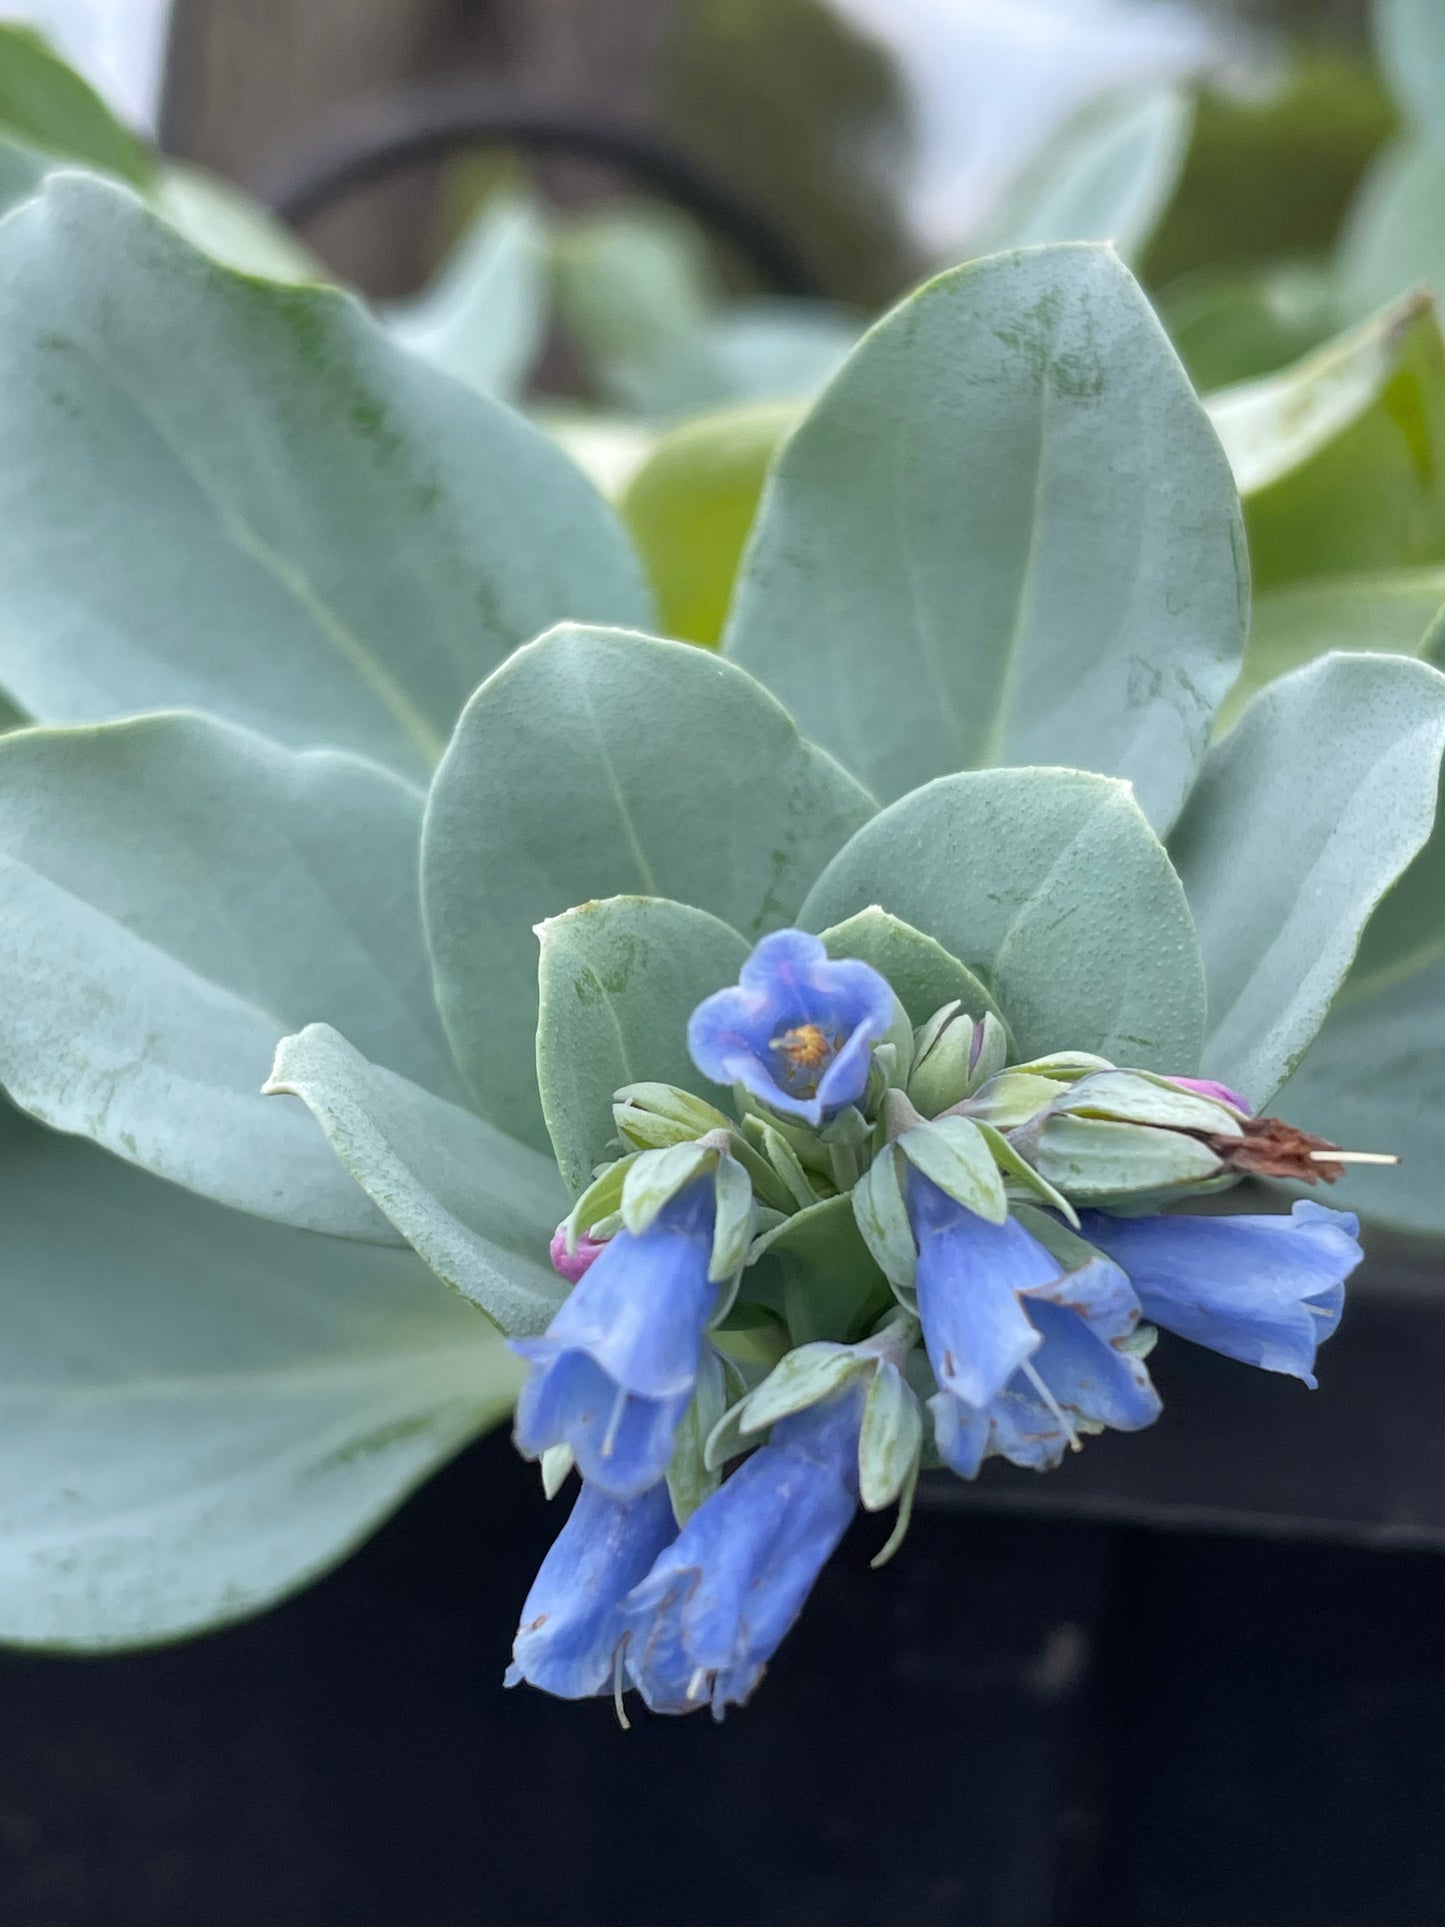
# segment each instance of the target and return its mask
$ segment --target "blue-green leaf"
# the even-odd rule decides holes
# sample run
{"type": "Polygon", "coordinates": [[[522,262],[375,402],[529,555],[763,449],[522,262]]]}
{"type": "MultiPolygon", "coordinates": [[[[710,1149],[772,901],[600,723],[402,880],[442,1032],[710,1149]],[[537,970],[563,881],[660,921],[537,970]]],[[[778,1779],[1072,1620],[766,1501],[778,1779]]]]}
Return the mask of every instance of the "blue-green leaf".
{"type": "Polygon", "coordinates": [[[1344,224],[1337,252],[1337,280],[1350,313],[1364,315],[1425,285],[1439,298],[1445,298],[1445,222],[1440,211],[1445,204],[1445,150],[1409,136],[1388,144],[1371,166],[1344,224]]]}
{"type": "Polygon", "coordinates": [[[1430,835],[1445,731],[1445,677],[1428,665],[1385,656],[1332,655],[1265,688],[1212,751],[1171,845],[1198,927],[1209,985],[1209,1032],[1204,1055],[1205,1073],[1241,1091],[1262,1109],[1317,1033],[1345,976],[1371,913],[1430,835]]]}
{"type": "Polygon", "coordinates": [[[993,997],[972,973],[932,937],[872,905],[821,935],[832,958],[857,958],[868,963],[888,979],[913,1026],[920,1026],[947,1004],[958,1001],[966,1014],[976,1020],[997,1009],[993,997]]]}
{"type": "Polygon", "coordinates": [[[440,1277],[483,1309],[500,1328],[513,1335],[544,1329],[564,1290],[546,1262],[549,1241],[568,1204],[550,1160],[466,1111],[367,1061],[347,1040],[326,1024],[314,1024],[280,1043],[266,1093],[300,1097],[316,1117],[346,1171],[440,1277]]]}
{"type": "Polygon", "coordinates": [[[1216,707],[1237,672],[1245,625],[1246,574],[1238,502],[1225,458],[1144,295],[1110,249],[1070,245],[997,257],[944,275],[911,297],[867,335],[781,451],[764,496],[725,635],[726,652],[771,683],[810,736],[830,749],[886,800],[947,771],[1004,763],[1080,763],[1133,779],[1150,819],[1166,825],[1184,797],[1216,707]]]}
{"type": "Polygon", "coordinates": [[[974,238],[973,253],[1061,242],[1112,242],[1123,259],[1132,263],[1146,247],[1176,187],[1189,145],[1194,111],[1187,95],[1167,86],[1141,96],[1135,88],[1099,101],[1070,123],[1015,184],[984,234],[974,238]]]}
{"type": "Polygon", "coordinates": [[[1197,1064],[1204,1024],[1204,974],[1184,894],[1165,854],[1124,783],[1075,771],[1020,769],[978,772],[940,779],[896,803],[863,828],[830,864],[804,905],[800,920],[810,929],[824,929],[874,902],[933,937],[988,984],[1013,1034],[1016,1060],[1063,1050],[1091,1051],[1126,1065],[1186,1074],[1197,1064]]]}
{"type": "Polygon", "coordinates": [[[246,274],[288,283],[325,282],[335,278],[317,256],[275,215],[228,180],[205,169],[167,159],[151,194],[151,204],[183,237],[218,262],[246,274]]]}
{"type": "Polygon", "coordinates": [[[1376,0],[1371,12],[1374,36],[1381,65],[1398,101],[1412,122],[1438,146],[1445,149],[1445,11],[1436,0],[1376,0]]]}
{"type": "Polygon", "coordinates": [[[459,380],[508,400],[520,393],[543,344],[547,290],[544,222],[539,207],[528,198],[510,193],[487,202],[426,289],[418,297],[390,308],[386,317],[390,331],[403,345],[459,380]]]}
{"type": "Polygon", "coordinates": [[[1445,1040],[1440,1017],[1445,1008],[1445,813],[1438,808],[1430,841],[1371,918],[1352,968],[1320,1032],[1278,1098],[1278,1107],[1290,1120],[1351,1149],[1398,1154],[1402,1163],[1393,1169],[1350,1166],[1331,1200],[1406,1231],[1445,1235],[1445,1040]]]}
{"type": "Polygon", "coordinates": [[[198,706],[256,726],[293,745],[328,743],[370,754],[412,775],[429,771],[470,691],[515,646],[563,616],[645,621],[648,597],[616,520],[552,442],[496,402],[462,389],[392,343],[355,300],[335,290],[281,286],[233,274],[198,254],[121,188],[60,174],[0,227],[0,431],[7,453],[0,490],[0,683],[36,719],[72,723],[158,706],[198,706]]]}
{"type": "MultiPolygon", "coordinates": [[[[865,792],[827,756],[802,740],[785,712],[750,676],[698,649],[617,631],[564,627],[522,650],[486,683],[468,706],[434,783],[424,832],[423,895],[442,1015],[483,1115],[545,1147],[533,1056],[537,1003],[535,925],[592,899],[625,894],[667,897],[708,910],[751,940],[790,919],[819,870],[875,807],[865,792]]],[[[641,1066],[632,1076],[660,1080],[666,1074],[641,1066]]]]}
{"type": "Polygon", "coordinates": [[[294,753],[217,720],[183,714],[67,731],[25,730],[0,740],[0,1079],[20,1106],[60,1129],[88,1135],[123,1157],[228,1204],[315,1230],[390,1240],[393,1234],[335,1161],[309,1119],[259,1095],[278,1038],[314,1016],[346,1023],[369,1053],[444,1093],[457,1086],[432,1000],[418,906],[419,794],[379,767],[329,752],[294,753]]]}
{"type": "Polygon", "coordinates": [[[29,27],[13,21],[0,23],[0,132],[59,161],[78,162],[143,188],[153,181],[157,165],[155,154],[131,129],[122,124],[88,82],[66,64],[42,36],[29,27]]]}
{"type": "Polygon", "coordinates": [[[51,1134],[0,1105],[0,1214],[5,1226],[5,1262],[0,1268],[0,1420],[7,1473],[0,1487],[0,1640],[89,1651],[148,1644],[247,1616],[320,1575],[385,1518],[421,1479],[509,1407],[520,1369],[485,1320],[435,1283],[412,1254],[314,1236],[227,1211],[132,1169],[90,1145],[51,1134]]]}
{"type": "Polygon", "coordinates": [[[626,1085],[647,1081],[670,1084],[715,1101],[719,1092],[692,1064],[685,1042],[689,1015],[702,999],[735,980],[749,948],[737,932],[711,915],[681,903],[635,896],[584,904],[540,925],[540,1008],[536,1036],[536,1077],[547,1127],[565,1184],[574,1197],[582,1192],[615,1136],[612,1095],[626,1085]]]}

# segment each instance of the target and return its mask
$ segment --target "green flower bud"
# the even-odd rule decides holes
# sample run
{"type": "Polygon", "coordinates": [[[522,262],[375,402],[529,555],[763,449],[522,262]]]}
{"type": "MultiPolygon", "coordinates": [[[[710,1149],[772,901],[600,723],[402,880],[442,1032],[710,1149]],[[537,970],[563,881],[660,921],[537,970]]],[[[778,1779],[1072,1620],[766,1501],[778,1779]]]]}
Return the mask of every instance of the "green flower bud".
{"type": "Polygon", "coordinates": [[[961,1103],[1003,1067],[1007,1056],[1007,1032],[992,1012],[977,1022],[963,1011],[957,1000],[938,1011],[914,1034],[914,1065],[906,1087],[910,1099],[923,1116],[933,1118],[961,1103]]]}
{"type": "Polygon", "coordinates": [[[731,1121],[711,1104],[673,1085],[645,1082],[625,1086],[614,1093],[613,1116],[624,1149],[654,1150],[667,1148],[719,1129],[733,1129],[731,1121]]]}

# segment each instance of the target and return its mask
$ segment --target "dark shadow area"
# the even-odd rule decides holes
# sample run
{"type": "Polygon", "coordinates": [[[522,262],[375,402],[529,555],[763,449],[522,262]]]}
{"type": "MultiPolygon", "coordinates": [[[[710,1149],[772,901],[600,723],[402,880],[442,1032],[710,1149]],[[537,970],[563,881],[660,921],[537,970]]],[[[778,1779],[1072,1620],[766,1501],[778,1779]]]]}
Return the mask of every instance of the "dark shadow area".
{"type": "Polygon", "coordinates": [[[346,1568],[268,1617],[183,1648],[90,1663],[10,1656],[0,1662],[0,1919],[9,1927],[452,1927],[486,1918],[534,1927],[751,1921],[793,1927],[984,1922],[990,1927],[1430,1927],[1445,1920],[1445,1842],[1438,1819],[1445,1708],[1445,1561],[1425,1553],[1376,1553],[924,1511],[894,1565],[870,1574],[880,1522],[855,1528],[754,1705],[725,1724],[647,1720],[621,1734],[608,1705],[566,1706],[498,1687],[516,1609],[555,1522],[503,1438],[492,1438],[443,1476],[346,1568]]]}

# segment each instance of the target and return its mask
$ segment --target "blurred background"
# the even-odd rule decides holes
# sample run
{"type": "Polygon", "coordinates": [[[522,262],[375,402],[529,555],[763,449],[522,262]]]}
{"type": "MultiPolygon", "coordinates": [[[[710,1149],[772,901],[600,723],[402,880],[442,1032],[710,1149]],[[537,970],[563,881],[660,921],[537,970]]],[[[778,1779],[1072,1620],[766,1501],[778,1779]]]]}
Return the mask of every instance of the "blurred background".
{"type": "MultiPolygon", "coordinates": [[[[924,1499],[903,1558],[872,1576],[866,1526],[849,1539],[758,1703],[715,1733],[696,1720],[617,1732],[607,1707],[563,1707],[497,1687],[518,1604],[554,1525],[503,1436],[476,1446],[341,1571],[266,1618],[172,1651],[97,1662],[0,1655],[0,1927],[451,1927],[494,1917],[532,1927],[731,1921],[822,1927],[891,1921],[1042,1927],[1445,1927],[1445,1843],[1437,1795],[1445,1760],[1445,1445],[1430,1430],[1445,1361],[1435,1252],[1381,1239],[1316,1397],[1177,1346],[1160,1363],[1171,1422],[1145,1441],[1102,1439],[1047,1484],[994,1467],[977,1488],[924,1499]]],[[[925,274],[1006,240],[1059,238],[1058,180],[1076,163],[1094,182],[1126,153],[1139,191],[1109,201],[1119,239],[1202,390],[1273,371],[1416,283],[1445,281],[1445,185],[1411,224],[1378,218],[1409,120],[1372,53],[1364,0],[204,0],[53,0],[21,10],[163,154],[246,188],[295,225],[284,254],[354,285],[443,365],[540,410],[607,486],[620,487],[660,428],[727,403],[790,404],[817,384],[870,318],[925,274]],[[484,363],[465,326],[483,288],[491,322],[484,363]]],[[[702,502],[733,565],[776,423],[702,502]]],[[[721,590],[688,583],[667,608],[673,633],[715,641],[721,590]]],[[[675,510],[664,466],[655,503],[628,507],[638,537],[675,510]]]]}

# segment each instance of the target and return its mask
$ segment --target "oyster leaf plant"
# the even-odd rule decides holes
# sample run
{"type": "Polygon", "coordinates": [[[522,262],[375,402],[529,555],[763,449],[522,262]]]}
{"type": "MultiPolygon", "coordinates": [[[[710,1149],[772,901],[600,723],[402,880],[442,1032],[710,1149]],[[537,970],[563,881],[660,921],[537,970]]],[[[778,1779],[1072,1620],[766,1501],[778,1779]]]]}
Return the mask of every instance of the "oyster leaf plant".
{"type": "Polygon", "coordinates": [[[991,1453],[1047,1469],[1091,1432],[1156,1420],[1146,1352],[1158,1327],[1308,1380],[1358,1253],[1356,1217],[1309,1200],[1267,1215],[1160,1215],[1254,1173],[1303,1181],[1342,1174],[1332,1146],[1269,1115],[1280,1086],[1308,1093],[1315,1050],[1389,1149],[1439,1120],[1391,1102],[1392,1055],[1439,1034],[1439,1003],[1389,1000],[1438,969],[1435,805],[1445,721],[1445,676],[1406,657],[1334,653],[1269,683],[1216,742],[1213,719],[1240,669],[1249,607],[1244,526],[1230,463],[1138,286],[1107,246],[1059,245],[994,256],[930,282],[867,334],[782,448],[766,487],[719,654],[649,635],[650,598],[620,523],[554,444],[498,402],[423,365],[345,293],[238,274],[199,254],[125,188],[62,172],[0,222],[0,408],[9,456],[0,546],[0,686],[25,724],[0,739],[0,1080],[7,1095],[0,1634],[24,1644],[94,1650],[164,1639],[255,1610],[333,1562],[435,1465],[520,1399],[516,1434],[554,1492],[581,1466],[581,1493],[523,1611],[512,1675],[570,1695],[633,1687],[662,1711],[745,1699],[856,1508],[906,1511],[925,1462],[974,1476],[991,1453]]]}

